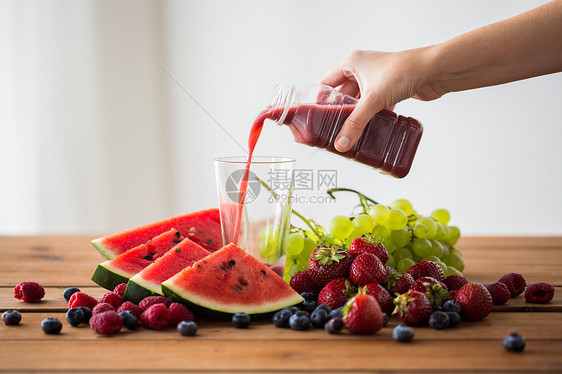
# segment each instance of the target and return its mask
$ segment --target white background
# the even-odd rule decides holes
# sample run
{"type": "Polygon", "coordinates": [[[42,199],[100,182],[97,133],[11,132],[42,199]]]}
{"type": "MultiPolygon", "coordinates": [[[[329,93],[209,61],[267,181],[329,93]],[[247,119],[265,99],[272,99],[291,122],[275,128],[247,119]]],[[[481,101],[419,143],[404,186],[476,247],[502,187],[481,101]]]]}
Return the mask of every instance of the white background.
{"type": "MultiPolygon", "coordinates": [[[[545,1],[253,1],[98,1],[0,1],[0,233],[106,233],[193,210],[217,206],[213,157],[245,154],[248,130],[256,114],[270,102],[274,85],[288,82],[302,88],[315,83],[325,71],[355,49],[402,50],[441,42],[459,34],[539,6],[545,1]],[[223,131],[189,95],[193,97],[227,132],[223,131]]],[[[355,188],[386,204],[401,196],[410,199],[419,213],[428,213],[437,206],[451,210],[452,220],[465,234],[486,235],[562,234],[562,143],[562,73],[494,87],[452,94],[432,102],[405,101],[397,106],[396,112],[419,119],[426,127],[412,170],[405,179],[393,179],[358,164],[293,142],[288,129],[267,124],[255,154],[297,157],[299,168],[338,169],[338,185],[355,188]]],[[[342,194],[335,204],[299,204],[298,209],[326,224],[334,214],[349,214],[356,200],[342,194]]]]}

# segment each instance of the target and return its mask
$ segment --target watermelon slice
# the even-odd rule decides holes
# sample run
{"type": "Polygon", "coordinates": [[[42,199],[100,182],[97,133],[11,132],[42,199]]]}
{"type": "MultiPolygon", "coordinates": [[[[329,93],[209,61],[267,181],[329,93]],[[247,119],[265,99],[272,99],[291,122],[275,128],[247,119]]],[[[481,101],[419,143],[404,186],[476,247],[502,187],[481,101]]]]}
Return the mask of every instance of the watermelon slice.
{"type": "Polygon", "coordinates": [[[231,243],[181,271],[166,281],[162,283],[162,290],[165,296],[185,304],[196,312],[218,316],[227,316],[235,313],[242,312],[254,315],[267,314],[285,307],[301,303],[304,299],[297,293],[275,272],[235,245],[231,243]]]}
{"type": "Polygon", "coordinates": [[[168,279],[183,269],[191,265],[195,262],[210,254],[209,252],[188,238],[186,238],[159,258],[154,262],[135,275],[129,281],[124,295],[124,299],[137,303],[146,297],[154,295],[163,295],[161,288],[161,283],[168,279]]]}
{"type": "Polygon", "coordinates": [[[176,229],[173,228],[155,237],[146,243],[131,249],[111,260],[106,261],[98,265],[91,279],[99,285],[112,291],[118,284],[127,283],[130,278],[154,262],[160,257],[177,244],[185,239],[176,229]]]}
{"type": "Polygon", "coordinates": [[[222,238],[219,211],[218,209],[208,209],[180,216],[173,217],[120,232],[96,239],[91,242],[94,247],[107,259],[111,259],[116,256],[128,250],[146,242],[157,235],[172,228],[176,228],[182,235],[189,238],[207,250],[212,252],[222,247],[222,238]]]}

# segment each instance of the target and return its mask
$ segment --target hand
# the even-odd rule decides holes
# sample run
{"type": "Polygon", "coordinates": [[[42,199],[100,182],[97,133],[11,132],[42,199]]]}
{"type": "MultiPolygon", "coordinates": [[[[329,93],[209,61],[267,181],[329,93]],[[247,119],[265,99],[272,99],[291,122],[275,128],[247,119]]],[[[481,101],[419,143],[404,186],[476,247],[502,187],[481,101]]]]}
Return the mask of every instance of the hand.
{"type": "Polygon", "coordinates": [[[320,82],[332,87],[338,87],[339,91],[350,96],[359,98],[358,104],[344,124],[335,141],[335,148],[340,152],[345,152],[355,145],[369,120],[378,112],[385,108],[393,109],[395,104],[405,99],[412,97],[422,100],[430,100],[437,99],[446,92],[439,93],[427,83],[428,71],[427,56],[430,47],[393,53],[370,51],[354,51],[347,58],[327,72],[320,82]]]}

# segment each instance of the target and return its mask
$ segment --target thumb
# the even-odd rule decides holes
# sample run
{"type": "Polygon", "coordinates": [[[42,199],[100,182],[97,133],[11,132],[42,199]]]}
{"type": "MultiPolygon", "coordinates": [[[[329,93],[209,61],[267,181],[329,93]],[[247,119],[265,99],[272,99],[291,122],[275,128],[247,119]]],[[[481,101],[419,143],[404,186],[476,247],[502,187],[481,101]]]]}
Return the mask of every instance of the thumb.
{"type": "Polygon", "coordinates": [[[384,104],[377,99],[376,96],[370,95],[362,95],[355,108],[343,125],[335,141],[335,147],[338,152],[345,152],[352,148],[357,142],[367,124],[376,113],[385,108],[384,104]]]}

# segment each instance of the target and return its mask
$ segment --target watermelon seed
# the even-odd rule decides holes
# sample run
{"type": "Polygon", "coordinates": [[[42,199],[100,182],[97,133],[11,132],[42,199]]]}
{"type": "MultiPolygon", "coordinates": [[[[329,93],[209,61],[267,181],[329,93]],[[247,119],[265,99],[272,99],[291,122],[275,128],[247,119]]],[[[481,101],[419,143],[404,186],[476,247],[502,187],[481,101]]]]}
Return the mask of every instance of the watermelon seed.
{"type": "Polygon", "coordinates": [[[150,261],[152,260],[154,255],[156,254],[154,253],[152,253],[144,257],[145,260],[150,261]]]}
{"type": "Polygon", "coordinates": [[[175,236],[175,237],[179,239],[181,235],[179,231],[176,231],[175,236]]]}
{"type": "Polygon", "coordinates": [[[206,264],[207,264],[207,260],[203,260],[203,263],[206,264]]]}
{"type": "Polygon", "coordinates": [[[174,251],[177,253],[181,253],[181,249],[178,248],[174,251]]]}
{"type": "Polygon", "coordinates": [[[177,244],[181,242],[181,240],[179,239],[175,239],[171,241],[173,242],[171,243],[177,244]]]}
{"type": "Polygon", "coordinates": [[[213,244],[213,240],[212,239],[208,239],[206,242],[207,245],[209,245],[213,244]]]}
{"type": "Polygon", "coordinates": [[[240,285],[245,286],[249,285],[248,284],[245,279],[241,278],[239,280],[240,285]]]}
{"type": "Polygon", "coordinates": [[[242,291],[242,288],[239,286],[237,286],[233,289],[236,289],[234,290],[238,292],[242,291]]]}
{"type": "Polygon", "coordinates": [[[197,268],[200,269],[202,268],[202,265],[198,264],[200,265],[197,265],[197,268]]]}
{"type": "Polygon", "coordinates": [[[224,271],[228,270],[227,269],[224,265],[221,265],[220,268],[224,271]]]}
{"type": "Polygon", "coordinates": [[[231,259],[228,263],[228,267],[232,267],[235,266],[236,262],[234,259],[231,259]]]}
{"type": "Polygon", "coordinates": [[[261,270],[261,273],[264,275],[266,275],[266,271],[265,270],[261,270]]]}

